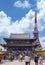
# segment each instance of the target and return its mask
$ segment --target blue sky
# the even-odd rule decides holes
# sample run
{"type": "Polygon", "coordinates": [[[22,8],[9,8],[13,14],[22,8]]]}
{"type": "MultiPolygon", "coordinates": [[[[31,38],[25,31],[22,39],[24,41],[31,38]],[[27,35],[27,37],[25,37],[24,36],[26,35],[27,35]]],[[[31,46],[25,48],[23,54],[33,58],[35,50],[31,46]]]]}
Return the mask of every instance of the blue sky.
{"type": "Polygon", "coordinates": [[[19,8],[14,6],[14,3],[19,1],[23,3],[25,1],[23,0],[3,0],[5,1],[1,0],[0,1],[0,12],[2,10],[6,13],[7,13],[8,16],[12,17],[12,20],[16,20],[16,19],[20,20],[24,15],[25,17],[25,15],[30,9],[30,8],[34,9],[33,7],[35,7],[36,3],[36,1],[34,0],[28,0],[29,4],[33,6],[29,6],[31,7],[29,8],[23,8],[23,9],[19,7],[19,8]]]}
{"type": "Polygon", "coordinates": [[[5,37],[9,37],[10,33],[30,33],[31,38],[32,37],[34,28],[34,21],[35,11],[37,11],[37,22],[38,20],[37,25],[38,23],[39,36],[40,42],[43,47],[45,47],[45,0],[0,0],[0,40],[5,37]]]}

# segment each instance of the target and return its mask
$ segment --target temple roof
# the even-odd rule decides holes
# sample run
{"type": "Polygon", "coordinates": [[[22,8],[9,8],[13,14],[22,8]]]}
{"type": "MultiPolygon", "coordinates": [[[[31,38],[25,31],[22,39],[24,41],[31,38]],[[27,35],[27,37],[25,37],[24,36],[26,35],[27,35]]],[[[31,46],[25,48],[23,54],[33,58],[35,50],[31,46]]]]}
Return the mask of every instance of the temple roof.
{"type": "Polygon", "coordinates": [[[11,39],[30,39],[30,34],[15,34],[11,33],[10,36],[11,39]]]}

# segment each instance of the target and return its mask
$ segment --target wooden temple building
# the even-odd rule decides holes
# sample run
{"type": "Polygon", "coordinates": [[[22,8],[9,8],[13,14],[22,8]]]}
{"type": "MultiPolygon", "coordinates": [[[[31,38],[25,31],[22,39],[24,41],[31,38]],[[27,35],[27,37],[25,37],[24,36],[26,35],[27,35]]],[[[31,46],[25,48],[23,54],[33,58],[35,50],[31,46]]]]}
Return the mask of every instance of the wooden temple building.
{"type": "Polygon", "coordinates": [[[10,50],[11,52],[11,50],[16,51],[28,51],[26,50],[30,51],[34,50],[34,47],[37,47],[32,43],[37,39],[32,39],[30,38],[30,34],[11,34],[9,38],[4,38],[4,40],[5,40],[7,44],[5,45],[4,46],[8,49],[6,50],[10,50]]]}

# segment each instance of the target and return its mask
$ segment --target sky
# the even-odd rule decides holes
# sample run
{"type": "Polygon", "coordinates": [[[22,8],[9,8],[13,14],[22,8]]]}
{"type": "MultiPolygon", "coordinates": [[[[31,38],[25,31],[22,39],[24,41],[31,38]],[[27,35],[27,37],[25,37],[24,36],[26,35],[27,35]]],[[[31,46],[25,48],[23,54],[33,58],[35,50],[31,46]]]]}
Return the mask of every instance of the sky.
{"type": "Polygon", "coordinates": [[[23,34],[28,33],[30,34],[30,38],[32,38],[33,37],[34,25],[35,11],[37,12],[37,22],[39,34],[40,44],[43,46],[41,47],[45,47],[45,0],[0,0],[0,43],[5,43],[2,41],[5,41],[1,39],[6,38],[10,36],[10,33],[21,33],[19,34],[25,33],[23,34]]]}

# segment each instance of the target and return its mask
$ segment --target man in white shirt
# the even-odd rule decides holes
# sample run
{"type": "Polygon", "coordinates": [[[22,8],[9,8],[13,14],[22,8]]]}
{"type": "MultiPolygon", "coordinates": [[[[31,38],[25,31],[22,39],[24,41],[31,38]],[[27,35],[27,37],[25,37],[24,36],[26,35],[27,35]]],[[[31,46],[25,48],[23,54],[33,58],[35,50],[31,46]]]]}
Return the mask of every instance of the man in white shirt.
{"type": "Polygon", "coordinates": [[[30,65],[30,58],[27,54],[24,59],[25,61],[25,65],[30,65]]]}

